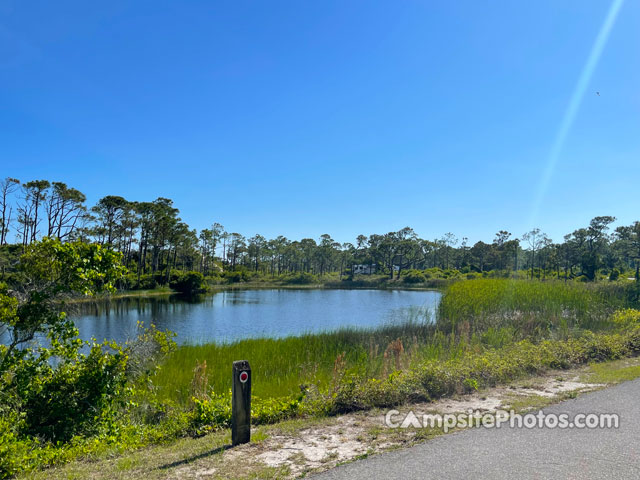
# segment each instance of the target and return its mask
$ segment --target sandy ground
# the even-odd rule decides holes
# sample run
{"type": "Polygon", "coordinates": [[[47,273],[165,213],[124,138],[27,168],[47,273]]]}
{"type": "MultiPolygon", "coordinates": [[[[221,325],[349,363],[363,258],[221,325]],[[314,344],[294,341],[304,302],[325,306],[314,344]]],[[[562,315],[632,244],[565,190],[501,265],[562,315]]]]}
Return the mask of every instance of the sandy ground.
{"type": "MultiPolygon", "coordinates": [[[[385,411],[376,410],[349,414],[324,420],[319,425],[303,426],[297,431],[272,431],[264,440],[223,451],[214,466],[198,463],[175,470],[175,478],[211,478],[216,476],[216,472],[224,472],[243,461],[277,469],[279,478],[297,478],[311,472],[318,472],[357,458],[425,440],[441,433],[441,431],[410,428],[406,429],[395,429],[384,425],[385,411]]],[[[604,385],[583,383],[579,379],[584,369],[565,371],[555,371],[541,377],[527,379],[510,386],[503,386],[485,390],[469,395],[443,399],[434,402],[416,403],[395,408],[402,413],[412,410],[419,419],[424,414],[441,414],[478,412],[490,413],[515,407],[520,411],[539,407],[566,398],[568,394],[597,389],[604,385]]]]}

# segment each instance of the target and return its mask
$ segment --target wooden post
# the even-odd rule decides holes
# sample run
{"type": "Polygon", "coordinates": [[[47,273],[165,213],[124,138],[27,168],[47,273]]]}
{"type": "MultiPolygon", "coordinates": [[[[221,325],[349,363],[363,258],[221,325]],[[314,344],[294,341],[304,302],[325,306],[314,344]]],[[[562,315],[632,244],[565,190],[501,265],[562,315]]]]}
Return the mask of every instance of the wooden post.
{"type": "Polygon", "coordinates": [[[242,360],[233,362],[232,404],[232,443],[234,446],[240,444],[250,442],[251,406],[251,369],[248,361],[242,360]]]}

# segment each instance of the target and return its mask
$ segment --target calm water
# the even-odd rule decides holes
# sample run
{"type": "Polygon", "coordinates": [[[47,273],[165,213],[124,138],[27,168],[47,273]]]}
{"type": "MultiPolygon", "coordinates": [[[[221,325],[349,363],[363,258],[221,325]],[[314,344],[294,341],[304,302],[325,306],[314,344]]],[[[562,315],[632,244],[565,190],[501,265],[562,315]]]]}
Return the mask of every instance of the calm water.
{"type": "Polygon", "coordinates": [[[135,336],[137,321],[142,321],[145,325],[154,324],[161,329],[169,329],[177,333],[177,343],[196,343],[228,341],[260,336],[277,337],[337,329],[341,327],[371,327],[412,318],[422,320],[431,318],[440,298],[440,293],[435,291],[339,290],[238,290],[220,292],[205,296],[195,302],[188,302],[175,297],[125,298],[106,303],[82,305],[74,317],[83,339],[95,338],[123,341],[135,336]]]}

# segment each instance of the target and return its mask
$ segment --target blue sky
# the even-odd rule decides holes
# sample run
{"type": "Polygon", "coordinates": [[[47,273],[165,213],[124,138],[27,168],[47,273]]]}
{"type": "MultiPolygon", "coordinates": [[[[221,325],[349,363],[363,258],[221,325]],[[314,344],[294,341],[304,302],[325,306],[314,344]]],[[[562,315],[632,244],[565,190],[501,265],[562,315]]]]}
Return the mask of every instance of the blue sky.
{"type": "Polygon", "coordinates": [[[172,198],[187,223],[199,229],[219,221],[231,232],[300,238],[329,233],[339,241],[352,241],[358,234],[383,233],[411,225],[425,239],[448,233],[490,241],[497,230],[506,229],[519,236],[534,223],[556,240],[598,215],[615,215],[621,224],[639,220],[638,183],[640,176],[640,2],[600,1],[360,1],[216,2],[112,1],[108,2],[0,0],[0,175],[27,180],[44,178],[68,183],[86,193],[90,203],[110,193],[132,200],[151,200],[159,196],[172,198]],[[587,82],[547,183],[544,173],[569,105],[612,5],[620,8],[587,82]]]}

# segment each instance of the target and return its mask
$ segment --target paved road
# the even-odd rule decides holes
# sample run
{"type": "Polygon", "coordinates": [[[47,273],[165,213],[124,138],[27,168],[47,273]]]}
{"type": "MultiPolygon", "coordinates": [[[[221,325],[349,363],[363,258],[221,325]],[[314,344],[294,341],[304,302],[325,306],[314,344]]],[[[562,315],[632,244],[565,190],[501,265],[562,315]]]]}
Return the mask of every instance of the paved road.
{"type": "Polygon", "coordinates": [[[607,389],[582,395],[576,399],[543,409],[548,413],[568,413],[572,416],[579,413],[616,413],[620,415],[619,429],[578,430],[574,429],[530,429],[507,428],[495,429],[477,428],[442,436],[414,447],[378,455],[336,468],[311,478],[316,480],[431,479],[616,479],[640,479],[640,379],[607,389]]]}

